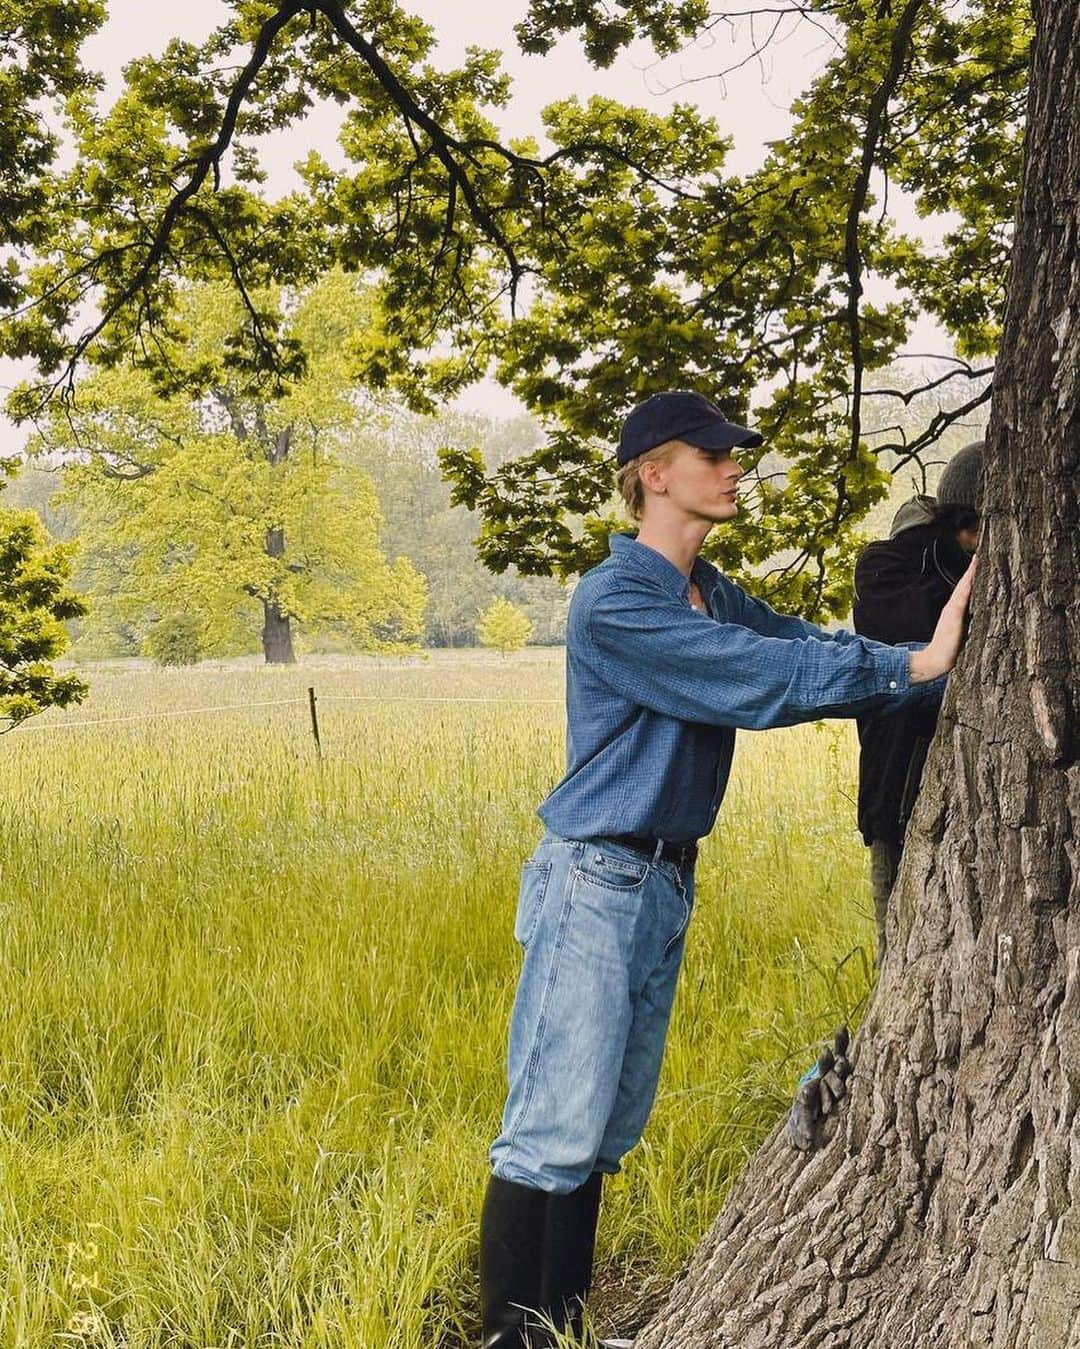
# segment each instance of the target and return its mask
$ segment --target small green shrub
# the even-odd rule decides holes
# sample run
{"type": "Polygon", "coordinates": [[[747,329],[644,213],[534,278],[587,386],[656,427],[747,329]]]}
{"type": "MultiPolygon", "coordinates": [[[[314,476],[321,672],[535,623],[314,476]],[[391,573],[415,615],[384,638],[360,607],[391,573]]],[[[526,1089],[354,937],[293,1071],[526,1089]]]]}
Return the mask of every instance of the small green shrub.
{"type": "Polygon", "coordinates": [[[164,666],[189,666],[198,662],[202,653],[202,623],[196,616],[189,614],[171,614],[160,619],[151,628],[144,642],[144,651],[158,664],[164,666]]]}

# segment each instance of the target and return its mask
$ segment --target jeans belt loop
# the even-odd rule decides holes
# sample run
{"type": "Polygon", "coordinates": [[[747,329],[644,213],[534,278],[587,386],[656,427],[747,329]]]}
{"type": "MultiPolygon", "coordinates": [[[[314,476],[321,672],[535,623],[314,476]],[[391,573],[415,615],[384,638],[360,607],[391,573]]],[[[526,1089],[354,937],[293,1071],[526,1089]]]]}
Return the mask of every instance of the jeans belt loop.
{"type": "Polygon", "coordinates": [[[652,861],[654,864],[661,859],[665,840],[658,838],[656,844],[652,857],[652,861]]]}

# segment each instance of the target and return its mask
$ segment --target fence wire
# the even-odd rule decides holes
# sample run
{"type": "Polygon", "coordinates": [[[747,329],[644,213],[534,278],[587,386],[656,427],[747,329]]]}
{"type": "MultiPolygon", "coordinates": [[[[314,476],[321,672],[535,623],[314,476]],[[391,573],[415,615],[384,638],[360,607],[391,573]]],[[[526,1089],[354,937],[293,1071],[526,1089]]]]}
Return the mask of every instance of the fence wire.
{"type": "MultiPolygon", "coordinates": [[[[160,719],[243,711],[260,708],[311,705],[307,697],[172,709],[165,709],[116,717],[94,718],[44,724],[27,721],[17,728],[24,732],[46,732],[67,731],[97,726],[126,724],[160,719]]],[[[449,696],[390,694],[317,694],[316,699],[319,704],[334,702],[355,702],[443,704],[563,705],[564,699],[473,696],[449,696]]]]}

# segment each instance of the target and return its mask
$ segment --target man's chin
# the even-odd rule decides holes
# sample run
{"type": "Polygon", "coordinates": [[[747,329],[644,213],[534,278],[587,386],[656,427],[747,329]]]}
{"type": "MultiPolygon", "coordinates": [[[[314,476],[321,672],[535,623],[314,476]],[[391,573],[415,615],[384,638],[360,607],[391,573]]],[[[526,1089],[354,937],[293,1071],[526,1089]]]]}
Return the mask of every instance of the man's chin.
{"type": "Polygon", "coordinates": [[[699,508],[699,518],[712,525],[729,521],[738,516],[739,512],[737,503],[733,501],[727,501],[712,507],[699,508]]]}

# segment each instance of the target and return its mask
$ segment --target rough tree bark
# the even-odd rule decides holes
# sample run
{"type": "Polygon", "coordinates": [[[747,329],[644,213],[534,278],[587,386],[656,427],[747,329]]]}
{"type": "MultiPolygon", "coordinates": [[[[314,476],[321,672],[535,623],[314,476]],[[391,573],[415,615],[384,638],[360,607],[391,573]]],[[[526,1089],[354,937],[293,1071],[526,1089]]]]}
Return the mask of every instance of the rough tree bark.
{"type": "Polygon", "coordinates": [[[263,599],[263,616],[262,641],[265,663],[293,664],[296,660],[292,639],[291,622],[288,614],[282,612],[274,601],[263,599]]]}
{"type": "MultiPolygon", "coordinates": [[[[295,660],[290,615],[279,603],[275,596],[263,598],[263,615],[262,643],[265,663],[293,664],[295,660]]],[[[280,430],[269,446],[267,457],[272,471],[287,459],[291,446],[291,426],[280,430]]],[[[284,556],[287,547],[284,526],[274,526],[267,529],[265,547],[267,556],[276,560],[284,556]]],[[[267,439],[264,429],[262,438],[267,439]]]]}
{"type": "Polygon", "coordinates": [[[1061,1349],[1080,1344],[1080,693],[1080,509],[1080,0],[1034,0],[1037,34],[1032,69],[1025,171],[1003,349],[997,371],[988,443],[984,525],[969,639],[948,691],[895,892],[887,956],[871,1010],[853,1048],[856,1076],[849,1105],[821,1151],[804,1158],[775,1133],[753,1159],[666,1305],[636,1340],[636,1349],[786,1349],[987,1345],[997,1349],[1061,1349]]]}

